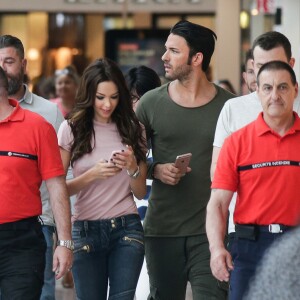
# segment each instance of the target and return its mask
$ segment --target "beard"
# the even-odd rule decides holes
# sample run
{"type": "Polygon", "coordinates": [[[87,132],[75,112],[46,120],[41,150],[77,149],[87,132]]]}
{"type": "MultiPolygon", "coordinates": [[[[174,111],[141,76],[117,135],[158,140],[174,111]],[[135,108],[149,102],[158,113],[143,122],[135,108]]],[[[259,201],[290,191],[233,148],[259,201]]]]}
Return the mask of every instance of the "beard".
{"type": "Polygon", "coordinates": [[[178,67],[175,69],[173,69],[173,73],[169,74],[165,74],[165,77],[169,80],[174,80],[178,79],[180,81],[184,81],[189,78],[189,77],[191,73],[192,68],[188,65],[183,65],[179,67],[178,67]]]}
{"type": "Polygon", "coordinates": [[[12,75],[7,74],[8,80],[8,94],[11,95],[15,95],[20,89],[23,84],[24,72],[22,71],[20,71],[20,73],[14,76],[12,75]]]}

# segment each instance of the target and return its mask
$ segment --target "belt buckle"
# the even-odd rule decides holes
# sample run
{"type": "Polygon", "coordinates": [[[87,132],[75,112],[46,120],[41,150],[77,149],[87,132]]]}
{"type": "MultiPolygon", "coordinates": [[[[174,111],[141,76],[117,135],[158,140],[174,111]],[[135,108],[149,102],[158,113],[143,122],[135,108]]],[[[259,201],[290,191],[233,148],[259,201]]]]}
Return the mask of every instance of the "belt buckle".
{"type": "Polygon", "coordinates": [[[269,227],[269,232],[272,233],[282,233],[282,231],[279,224],[270,224],[269,227]]]}

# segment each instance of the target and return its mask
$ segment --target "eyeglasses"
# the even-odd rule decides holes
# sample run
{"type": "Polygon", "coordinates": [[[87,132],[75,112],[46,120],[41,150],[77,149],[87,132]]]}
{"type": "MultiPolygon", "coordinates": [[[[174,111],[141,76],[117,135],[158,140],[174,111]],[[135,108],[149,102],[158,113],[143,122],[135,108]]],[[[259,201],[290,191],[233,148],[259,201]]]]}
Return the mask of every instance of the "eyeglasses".
{"type": "Polygon", "coordinates": [[[131,100],[133,104],[134,104],[140,100],[140,97],[136,95],[131,95],[131,100]]]}

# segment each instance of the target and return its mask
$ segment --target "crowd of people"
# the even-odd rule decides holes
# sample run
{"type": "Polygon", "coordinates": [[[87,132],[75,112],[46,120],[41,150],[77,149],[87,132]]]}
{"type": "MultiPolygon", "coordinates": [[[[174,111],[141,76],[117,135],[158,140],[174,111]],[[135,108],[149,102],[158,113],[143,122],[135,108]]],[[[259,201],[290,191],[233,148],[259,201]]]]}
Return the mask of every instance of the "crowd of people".
{"type": "Polygon", "coordinates": [[[163,84],[155,71],[145,66],[134,67],[125,74],[115,62],[107,58],[99,58],[89,64],[80,77],[72,65],[54,73],[52,96],[46,99],[30,91],[26,80],[27,63],[21,39],[10,35],[0,35],[0,299],[55,300],[55,280],[62,278],[64,287],[75,287],[77,300],[133,300],[145,256],[150,286],[148,300],[184,300],[189,281],[194,300],[207,299],[225,300],[258,299],[293,299],[291,295],[298,295],[297,266],[289,261],[298,254],[285,244],[299,248],[299,230],[294,230],[300,222],[300,204],[297,200],[297,189],[300,183],[300,130],[298,88],[290,42],[286,36],[276,31],[266,32],[256,38],[246,56],[243,77],[249,93],[239,97],[232,87],[221,87],[226,81],[213,82],[208,76],[217,36],[211,29],[186,21],[179,21],[171,28],[162,58],[167,83],[163,84]],[[289,270],[284,283],[276,281],[283,270],[276,266],[282,252],[289,270]],[[174,164],[177,155],[192,153],[189,165],[182,170],[174,164]],[[146,205],[137,206],[138,201],[147,198],[146,205]]]}

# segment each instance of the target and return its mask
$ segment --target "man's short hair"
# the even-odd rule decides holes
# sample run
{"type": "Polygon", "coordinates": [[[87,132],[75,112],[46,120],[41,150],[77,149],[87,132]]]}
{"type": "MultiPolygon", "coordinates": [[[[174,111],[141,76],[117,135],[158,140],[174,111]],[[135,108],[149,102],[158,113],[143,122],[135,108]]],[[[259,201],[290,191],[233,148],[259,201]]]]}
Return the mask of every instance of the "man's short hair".
{"type": "Polygon", "coordinates": [[[283,47],[284,50],[287,57],[288,61],[291,59],[292,55],[291,46],[290,42],[286,36],[281,33],[274,31],[269,31],[257,37],[254,41],[252,47],[252,52],[254,51],[255,47],[259,46],[261,48],[266,51],[268,51],[278,47],[283,47]]]}
{"type": "Polygon", "coordinates": [[[190,49],[189,58],[190,58],[198,52],[200,52],[203,54],[203,58],[202,69],[204,72],[208,69],[212,55],[214,51],[215,45],[215,39],[217,39],[217,35],[210,29],[200,25],[192,23],[185,20],[183,20],[178,22],[171,28],[170,33],[183,37],[186,41],[190,49]]]}
{"type": "Polygon", "coordinates": [[[21,41],[21,40],[14,36],[10,35],[1,35],[0,38],[0,49],[4,48],[11,47],[15,48],[17,52],[21,59],[24,59],[25,54],[24,53],[24,47],[21,41]]]}
{"type": "Polygon", "coordinates": [[[289,72],[291,79],[293,85],[296,85],[297,81],[295,73],[292,67],[288,64],[282,61],[272,61],[267,63],[262,65],[262,66],[259,70],[257,77],[257,81],[258,87],[260,83],[259,82],[260,74],[265,71],[270,71],[285,70],[289,72]]]}

